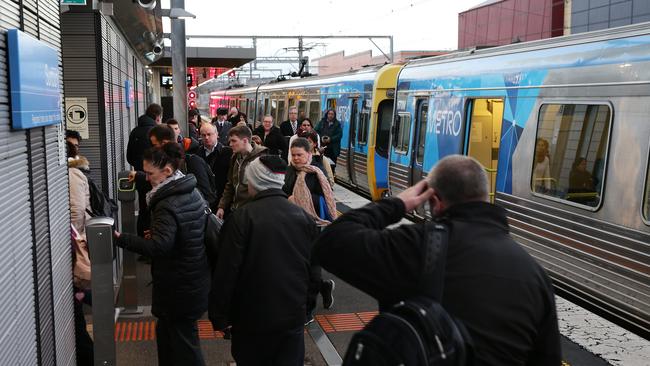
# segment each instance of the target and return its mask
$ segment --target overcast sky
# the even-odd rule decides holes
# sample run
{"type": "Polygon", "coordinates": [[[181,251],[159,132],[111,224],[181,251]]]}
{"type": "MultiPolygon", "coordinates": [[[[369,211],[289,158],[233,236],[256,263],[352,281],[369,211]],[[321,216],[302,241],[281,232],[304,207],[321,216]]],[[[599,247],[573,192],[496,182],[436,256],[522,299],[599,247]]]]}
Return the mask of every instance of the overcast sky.
{"type": "MultiPolygon", "coordinates": [[[[273,0],[269,1],[251,0],[239,0],[228,2],[209,0],[185,0],[185,8],[198,18],[186,20],[186,35],[204,34],[217,35],[304,35],[392,35],[394,39],[394,50],[451,50],[457,48],[458,14],[486,0],[305,0],[301,1],[273,0]]],[[[375,55],[381,54],[373,44],[366,39],[357,41],[330,39],[307,39],[304,44],[315,47],[307,54],[311,59],[342,50],[348,54],[371,49],[375,55]]],[[[297,40],[284,40],[275,41],[258,41],[258,56],[297,56],[297,52],[283,49],[297,46],[297,40]]],[[[252,46],[251,40],[189,40],[187,46],[252,46]]],[[[387,53],[389,49],[389,41],[378,39],[375,43],[387,53]]],[[[169,0],[161,2],[163,8],[169,7],[169,0]]],[[[165,32],[170,32],[167,20],[164,24],[165,32]]]]}

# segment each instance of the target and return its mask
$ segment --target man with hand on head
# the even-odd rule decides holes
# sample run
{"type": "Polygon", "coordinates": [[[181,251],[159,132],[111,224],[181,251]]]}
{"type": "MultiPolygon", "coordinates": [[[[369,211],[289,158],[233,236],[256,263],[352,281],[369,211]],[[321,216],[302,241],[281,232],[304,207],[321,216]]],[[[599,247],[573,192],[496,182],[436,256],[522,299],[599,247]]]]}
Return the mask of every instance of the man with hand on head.
{"type": "Polygon", "coordinates": [[[449,231],[443,291],[441,304],[448,313],[463,323],[473,341],[476,365],[561,365],[560,340],[552,284],[542,267],[510,236],[506,212],[503,208],[489,203],[489,185],[486,173],[480,163],[466,156],[454,155],[440,160],[425,179],[394,197],[371,203],[359,209],[348,212],[326,228],[316,241],[313,254],[325,269],[377,299],[381,312],[400,301],[422,296],[435,299],[437,288],[420,288],[427,245],[428,222],[401,226],[390,229],[385,228],[400,221],[406,213],[427,202],[437,223],[446,226],[449,231]]]}

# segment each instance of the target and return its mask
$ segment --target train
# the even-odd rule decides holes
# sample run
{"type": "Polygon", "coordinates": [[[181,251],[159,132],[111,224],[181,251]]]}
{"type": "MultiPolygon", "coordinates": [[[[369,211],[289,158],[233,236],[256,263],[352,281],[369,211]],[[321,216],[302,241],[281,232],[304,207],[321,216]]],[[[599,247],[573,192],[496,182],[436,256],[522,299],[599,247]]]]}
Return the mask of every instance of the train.
{"type": "MultiPolygon", "coordinates": [[[[452,154],[464,154],[478,159],[490,178],[490,199],[507,210],[512,236],[542,264],[552,278],[557,293],[648,339],[650,334],[650,22],[623,27],[492,48],[461,51],[435,57],[373,67],[351,72],[219,91],[199,90],[206,111],[221,106],[236,106],[248,114],[251,124],[270,113],[278,124],[287,118],[288,106],[297,106],[300,114],[318,122],[326,109],[334,108],[344,130],[336,170],[336,181],[373,199],[395,195],[424,177],[440,158],[452,154]]],[[[426,219],[428,214],[424,209],[411,213],[415,218],[426,219]]]]}

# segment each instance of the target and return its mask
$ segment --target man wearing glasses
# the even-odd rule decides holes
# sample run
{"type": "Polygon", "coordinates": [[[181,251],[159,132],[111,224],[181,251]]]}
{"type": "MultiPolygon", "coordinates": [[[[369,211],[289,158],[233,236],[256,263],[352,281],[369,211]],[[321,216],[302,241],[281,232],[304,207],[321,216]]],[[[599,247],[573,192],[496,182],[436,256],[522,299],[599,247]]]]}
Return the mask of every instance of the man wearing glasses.
{"type": "Polygon", "coordinates": [[[295,106],[289,107],[289,119],[281,123],[280,128],[282,135],[286,137],[290,137],[298,133],[299,128],[298,117],[298,110],[295,106]]]}

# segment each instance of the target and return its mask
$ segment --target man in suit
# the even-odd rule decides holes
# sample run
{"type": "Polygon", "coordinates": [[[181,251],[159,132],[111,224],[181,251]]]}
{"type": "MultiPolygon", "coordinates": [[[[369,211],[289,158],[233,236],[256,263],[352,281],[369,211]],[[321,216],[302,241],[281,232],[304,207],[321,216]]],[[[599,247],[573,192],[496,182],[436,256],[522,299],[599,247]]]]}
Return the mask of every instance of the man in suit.
{"type": "Polygon", "coordinates": [[[291,137],[297,133],[300,126],[298,122],[298,111],[297,107],[293,106],[289,108],[289,119],[281,123],[280,128],[282,135],[286,137],[291,137]]]}
{"type": "Polygon", "coordinates": [[[228,132],[232,127],[232,123],[227,120],[228,109],[224,107],[217,108],[217,116],[215,120],[213,120],[214,125],[216,126],[219,137],[219,142],[225,145],[228,145],[228,132]]]}

